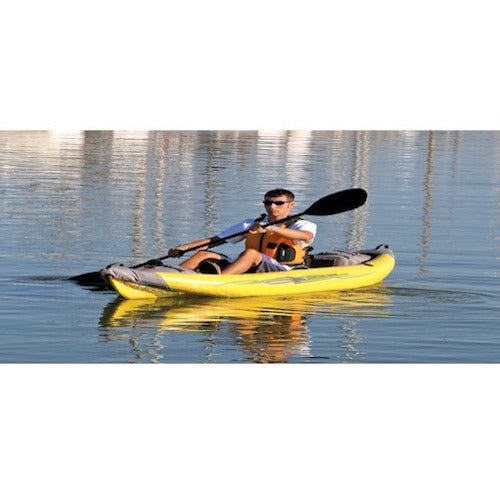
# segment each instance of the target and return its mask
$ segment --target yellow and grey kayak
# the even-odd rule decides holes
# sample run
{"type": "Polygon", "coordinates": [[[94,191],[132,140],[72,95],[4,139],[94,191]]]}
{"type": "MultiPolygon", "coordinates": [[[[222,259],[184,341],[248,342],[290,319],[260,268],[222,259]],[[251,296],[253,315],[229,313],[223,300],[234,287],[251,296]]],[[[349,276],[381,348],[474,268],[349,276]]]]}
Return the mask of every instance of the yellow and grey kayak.
{"type": "Polygon", "coordinates": [[[284,295],[309,294],[366,287],[381,282],[390,274],[395,265],[395,259],[391,250],[386,246],[377,253],[364,252],[369,260],[353,265],[327,265],[279,272],[251,273],[236,275],[204,274],[196,272],[183,272],[179,268],[159,267],[147,267],[136,269],[114,264],[102,271],[103,275],[121,296],[128,299],[146,299],[166,297],[182,294],[186,294],[219,297],[246,297],[284,295]]]}

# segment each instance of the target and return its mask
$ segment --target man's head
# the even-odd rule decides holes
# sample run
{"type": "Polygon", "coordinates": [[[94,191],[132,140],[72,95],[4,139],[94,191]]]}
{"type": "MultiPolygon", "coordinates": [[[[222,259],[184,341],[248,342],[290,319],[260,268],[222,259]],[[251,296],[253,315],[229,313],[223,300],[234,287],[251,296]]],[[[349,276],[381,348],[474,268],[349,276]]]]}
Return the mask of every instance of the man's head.
{"type": "Polygon", "coordinates": [[[264,197],[264,204],[270,220],[277,220],[288,217],[293,207],[295,206],[294,195],[291,191],[284,189],[274,189],[267,192],[264,197]]]}

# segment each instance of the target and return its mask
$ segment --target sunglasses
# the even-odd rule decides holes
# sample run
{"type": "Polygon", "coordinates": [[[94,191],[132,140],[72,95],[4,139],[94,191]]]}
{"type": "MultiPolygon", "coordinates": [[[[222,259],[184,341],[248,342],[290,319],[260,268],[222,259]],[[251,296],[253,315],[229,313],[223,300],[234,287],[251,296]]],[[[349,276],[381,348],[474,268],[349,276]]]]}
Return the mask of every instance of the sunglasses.
{"type": "Polygon", "coordinates": [[[264,200],[263,203],[266,206],[270,206],[273,204],[280,206],[286,203],[289,203],[289,201],[280,201],[264,200]]]}

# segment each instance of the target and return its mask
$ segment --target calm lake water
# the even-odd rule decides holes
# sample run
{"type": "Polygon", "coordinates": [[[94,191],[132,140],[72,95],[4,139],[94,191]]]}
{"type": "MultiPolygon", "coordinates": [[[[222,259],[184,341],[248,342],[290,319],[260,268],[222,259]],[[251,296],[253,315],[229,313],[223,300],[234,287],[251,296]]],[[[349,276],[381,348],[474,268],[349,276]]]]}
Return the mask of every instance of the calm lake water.
{"type": "MultiPolygon", "coordinates": [[[[311,363],[500,363],[499,253],[500,241],[500,133],[447,131],[391,132],[270,131],[148,132],[0,132],[0,363],[243,363],[266,362],[311,363]],[[360,209],[340,215],[310,218],[319,225],[314,250],[371,248],[381,243],[389,243],[397,256],[396,268],[383,284],[358,291],[295,298],[137,302],[119,300],[113,292],[92,291],[67,280],[72,275],[97,270],[112,262],[133,264],[166,254],[170,247],[211,235],[243,219],[261,214],[263,192],[281,186],[295,191],[298,212],[324,195],[355,186],[368,191],[368,203],[360,209]]],[[[220,250],[235,253],[240,249],[229,244],[220,250]]]]}

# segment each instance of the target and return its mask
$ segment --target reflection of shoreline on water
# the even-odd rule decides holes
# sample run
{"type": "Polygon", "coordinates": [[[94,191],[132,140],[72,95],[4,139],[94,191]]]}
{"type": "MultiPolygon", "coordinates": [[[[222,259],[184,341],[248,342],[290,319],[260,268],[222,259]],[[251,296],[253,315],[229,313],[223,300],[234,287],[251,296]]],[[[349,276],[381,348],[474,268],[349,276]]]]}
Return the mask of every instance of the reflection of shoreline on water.
{"type": "MultiPolygon", "coordinates": [[[[433,176],[439,173],[440,162],[436,160],[436,156],[439,152],[439,146],[443,148],[443,143],[437,142],[445,136],[448,138],[444,144],[454,153],[451,157],[450,174],[450,187],[454,184],[457,174],[457,164],[461,142],[461,132],[457,131],[449,132],[441,132],[429,131],[427,143],[426,169],[423,181],[424,201],[423,205],[421,241],[419,243],[421,247],[421,254],[418,258],[420,265],[420,273],[425,274],[430,272],[427,262],[431,252],[432,234],[432,226],[433,220],[432,216],[433,200],[433,176]]],[[[454,189],[449,189],[449,195],[453,198],[456,194],[454,189]]],[[[455,203],[453,201],[449,206],[454,207],[455,203]]]]}
{"type": "MultiPolygon", "coordinates": [[[[354,137],[354,142],[352,184],[353,187],[362,188],[368,191],[369,146],[370,134],[366,132],[355,132],[354,137]]],[[[358,250],[362,248],[365,242],[368,211],[368,203],[350,213],[346,246],[347,250],[358,250]]]]}
{"type": "Polygon", "coordinates": [[[434,167],[434,159],[435,139],[434,132],[429,132],[427,166],[427,170],[424,180],[425,202],[423,210],[423,214],[422,247],[422,254],[419,259],[421,263],[421,272],[424,273],[429,272],[425,264],[430,250],[430,243],[432,219],[431,218],[432,196],[432,178],[434,167]]]}
{"type": "MultiPolygon", "coordinates": [[[[26,182],[32,191],[33,206],[50,199],[55,208],[45,218],[59,247],[69,246],[67,235],[80,242],[79,252],[97,261],[91,214],[98,211],[101,223],[109,229],[109,239],[121,242],[104,257],[111,259],[132,258],[134,263],[165,253],[169,247],[213,234],[246,217],[260,215],[260,197],[267,187],[275,187],[277,181],[298,194],[298,208],[306,207],[311,201],[330,192],[350,187],[374,188],[374,180],[384,172],[378,161],[378,150],[393,140],[395,160],[402,164],[395,174],[401,177],[402,187],[398,202],[405,196],[413,196],[416,182],[423,182],[423,228],[417,243],[422,245],[419,261],[423,272],[427,271],[427,263],[434,237],[431,233],[433,176],[442,175],[448,158],[442,152],[451,153],[451,183],[455,177],[462,137],[460,132],[386,131],[88,131],[75,133],[51,132],[33,132],[27,144],[26,135],[8,131],[0,134],[0,148],[26,151],[26,157],[5,159],[15,166],[16,178],[26,182]],[[229,219],[226,208],[228,187],[241,195],[229,219]],[[63,163],[54,164],[52,158],[72,149],[76,158],[67,157],[63,163]],[[427,153],[425,174],[421,155],[424,147],[427,153]],[[43,178],[44,182],[38,185],[31,182],[32,178],[43,178]],[[34,166],[30,161],[31,155],[38,159],[34,166]],[[59,215],[62,211],[68,216],[61,221],[59,215]]],[[[367,204],[359,209],[337,217],[316,219],[320,229],[315,243],[320,252],[342,247],[355,250],[367,244],[368,215],[374,215],[369,205],[374,196],[370,193],[367,204]]],[[[8,179],[14,169],[6,165],[4,172],[8,179]]],[[[448,196],[455,197],[455,190],[450,188],[448,196]]]]}
{"type": "Polygon", "coordinates": [[[367,289],[333,294],[317,294],[309,296],[287,297],[266,297],[265,301],[258,297],[228,299],[176,297],[156,300],[128,300],[116,299],[105,307],[100,320],[102,335],[106,341],[117,341],[130,340],[136,360],[141,361],[146,358],[138,353],[138,342],[130,339],[149,330],[153,332],[156,349],[150,348],[148,354],[158,361],[164,359],[161,337],[169,332],[197,333],[206,335],[206,349],[208,353],[212,352],[220,334],[228,329],[232,337],[243,350],[251,362],[286,362],[292,356],[303,358],[314,358],[309,332],[309,324],[312,316],[323,315],[338,317],[341,354],[342,361],[353,361],[359,353],[358,345],[362,343],[362,337],[356,330],[357,318],[361,316],[377,317],[387,315],[392,304],[391,295],[385,289],[384,285],[378,285],[367,289]]]}

